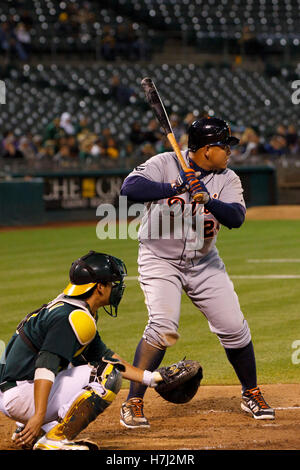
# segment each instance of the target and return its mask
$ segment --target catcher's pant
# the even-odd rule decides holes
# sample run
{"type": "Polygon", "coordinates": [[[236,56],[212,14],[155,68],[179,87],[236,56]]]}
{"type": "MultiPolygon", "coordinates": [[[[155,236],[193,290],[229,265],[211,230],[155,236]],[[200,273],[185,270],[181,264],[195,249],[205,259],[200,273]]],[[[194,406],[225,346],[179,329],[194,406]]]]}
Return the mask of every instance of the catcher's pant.
{"type": "Polygon", "coordinates": [[[139,271],[139,281],[144,294],[149,316],[149,320],[143,336],[148,343],[158,348],[163,349],[174,344],[179,337],[177,331],[179,322],[182,291],[184,290],[193,303],[206,316],[211,331],[217,335],[222,345],[226,348],[241,348],[247,345],[251,340],[251,334],[247,323],[241,311],[237,295],[223,263],[218,254],[217,250],[200,259],[171,260],[158,257],[141,243],[139,251],[138,263],[139,271]]]}
{"type": "MultiPolygon", "coordinates": [[[[83,391],[84,387],[88,385],[101,395],[105,393],[104,387],[97,382],[90,382],[90,377],[92,369],[91,365],[84,365],[70,368],[61,372],[56,376],[49,395],[47,410],[44,421],[43,429],[47,432],[56,424],[58,418],[63,418],[76,397],[83,391]]],[[[21,423],[26,423],[31,416],[33,416],[35,410],[34,403],[34,381],[19,381],[16,386],[4,392],[0,392],[0,410],[9,417],[21,423]]]]}

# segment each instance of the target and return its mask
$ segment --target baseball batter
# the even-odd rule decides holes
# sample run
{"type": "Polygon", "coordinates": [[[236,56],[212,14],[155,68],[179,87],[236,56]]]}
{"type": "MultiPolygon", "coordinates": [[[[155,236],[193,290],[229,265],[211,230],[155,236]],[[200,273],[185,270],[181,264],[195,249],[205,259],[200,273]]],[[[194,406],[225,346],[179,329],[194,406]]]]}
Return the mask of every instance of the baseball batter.
{"type": "MultiPolygon", "coordinates": [[[[133,366],[154,371],[162,361],[167,347],[174,345],[179,338],[178,329],[182,291],[186,293],[193,303],[206,316],[211,331],[217,335],[242,386],[241,408],[256,419],[274,419],[276,413],[265,401],[257,384],[256,363],[249,327],[240,307],[237,295],[216,247],[217,235],[222,224],[230,229],[240,227],[244,221],[246,210],[241,183],[237,174],[227,168],[231,147],[240,141],[231,135],[230,128],[226,122],[217,118],[203,118],[192,123],[188,130],[188,150],[183,155],[190,169],[184,173],[174,152],[167,152],[154,156],[133,170],[124,181],[121,192],[131,200],[145,203],[145,210],[139,233],[139,254],[138,259],[139,281],[144,294],[149,316],[149,320],[136,350],[133,366]],[[188,206],[196,218],[197,208],[203,211],[204,224],[198,228],[188,224],[189,230],[183,231],[180,240],[172,230],[169,237],[153,234],[153,215],[162,207],[180,208],[183,217],[188,206]],[[204,205],[198,206],[193,201],[193,195],[200,192],[204,193],[204,205]]],[[[122,404],[120,424],[128,428],[149,427],[149,423],[143,412],[143,397],[147,387],[132,381],[126,403],[122,404]]],[[[164,216],[160,216],[160,225],[164,216]]]]}
{"type": "Polygon", "coordinates": [[[102,305],[109,315],[115,316],[124,291],[124,279],[126,268],[123,262],[116,257],[92,251],[72,263],[70,271],[70,283],[57,298],[28,315],[18,326],[6,349],[5,364],[0,364],[0,411],[17,422],[17,429],[12,438],[18,446],[38,450],[93,450],[98,447],[89,441],[83,442],[74,441],[74,438],[104,411],[112,402],[121,388],[122,377],[155,387],[162,378],[158,372],[143,371],[125,362],[103,343],[97,330],[97,311],[102,305]]]}

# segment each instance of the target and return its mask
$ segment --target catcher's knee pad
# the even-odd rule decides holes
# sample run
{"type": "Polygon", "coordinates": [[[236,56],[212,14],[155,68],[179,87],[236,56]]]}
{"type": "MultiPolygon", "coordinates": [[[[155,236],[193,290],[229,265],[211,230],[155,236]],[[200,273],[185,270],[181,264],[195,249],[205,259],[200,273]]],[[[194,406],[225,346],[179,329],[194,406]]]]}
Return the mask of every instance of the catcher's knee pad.
{"type": "Polygon", "coordinates": [[[90,377],[90,384],[83,389],[70,406],[63,418],[60,418],[58,424],[53,427],[47,434],[47,438],[55,440],[67,439],[72,440],[104,411],[112,402],[115,398],[121,387],[122,381],[122,376],[120,371],[125,369],[123,365],[119,363],[114,364],[109,362],[102,362],[93,368],[90,377]]]}
{"type": "Polygon", "coordinates": [[[247,322],[244,318],[242,325],[240,329],[232,333],[228,334],[218,334],[218,337],[220,342],[224,348],[241,348],[247,346],[251,340],[251,335],[249,327],[247,322]]]}
{"type": "Polygon", "coordinates": [[[153,324],[150,322],[146,327],[144,331],[143,338],[151,345],[159,349],[165,349],[168,347],[172,346],[176,343],[180,336],[177,331],[177,329],[174,325],[162,326],[158,324],[153,324]]]}
{"type": "Polygon", "coordinates": [[[103,358],[101,362],[94,366],[91,372],[90,379],[90,387],[100,394],[102,398],[108,406],[115,398],[117,394],[120,390],[122,383],[122,376],[121,372],[125,370],[125,366],[115,359],[111,359],[107,360],[103,358]],[[100,390],[104,390],[102,394],[100,390]]]}

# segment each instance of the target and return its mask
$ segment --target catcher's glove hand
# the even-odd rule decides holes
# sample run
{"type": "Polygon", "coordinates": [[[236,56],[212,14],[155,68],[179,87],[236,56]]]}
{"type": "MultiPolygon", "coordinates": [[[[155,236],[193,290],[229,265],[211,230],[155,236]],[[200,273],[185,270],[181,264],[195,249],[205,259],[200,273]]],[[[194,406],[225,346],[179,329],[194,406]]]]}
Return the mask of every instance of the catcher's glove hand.
{"type": "Polygon", "coordinates": [[[159,394],[163,398],[168,401],[176,404],[185,403],[191,400],[196,393],[200,385],[203,375],[201,366],[198,361],[184,359],[168,367],[161,367],[155,372],[159,372],[163,380],[154,388],[159,394]]]}

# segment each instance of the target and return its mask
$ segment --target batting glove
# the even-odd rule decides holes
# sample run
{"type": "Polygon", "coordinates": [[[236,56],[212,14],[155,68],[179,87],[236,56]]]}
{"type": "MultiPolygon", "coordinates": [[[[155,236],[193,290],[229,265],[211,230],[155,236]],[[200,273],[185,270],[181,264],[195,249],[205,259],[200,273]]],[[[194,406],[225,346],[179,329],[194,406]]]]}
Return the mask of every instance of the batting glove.
{"type": "Polygon", "coordinates": [[[189,179],[193,177],[197,176],[201,173],[195,172],[192,168],[187,171],[181,170],[175,182],[173,184],[172,182],[172,187],[176,190],[176,194],[181,194],[185,192],[189,189],[189,179]]]}
{"type": "Polygon", "coordinates": [[[183,180],[180,174],[179,174],[175,182],[173,184],[172,182],[172,187],[176,192],[177,195],[181,194],[187,191],[188,187],[188,186],[187,182],[183,180]]]}
{"type": "Polygon", "coordinates": [[[178,194],[182,193],[188,190],[193,198],[197,195],[202,194],[202,198],[201,203],[206,204],[210,199],[209,193],[204,183],[197,177],[200,173],[196,173],[193,169],[188,169],[188,171],[181,170],[179,176],[174,184],[173,188],[176,189],[177,193],[178,194]]]}

